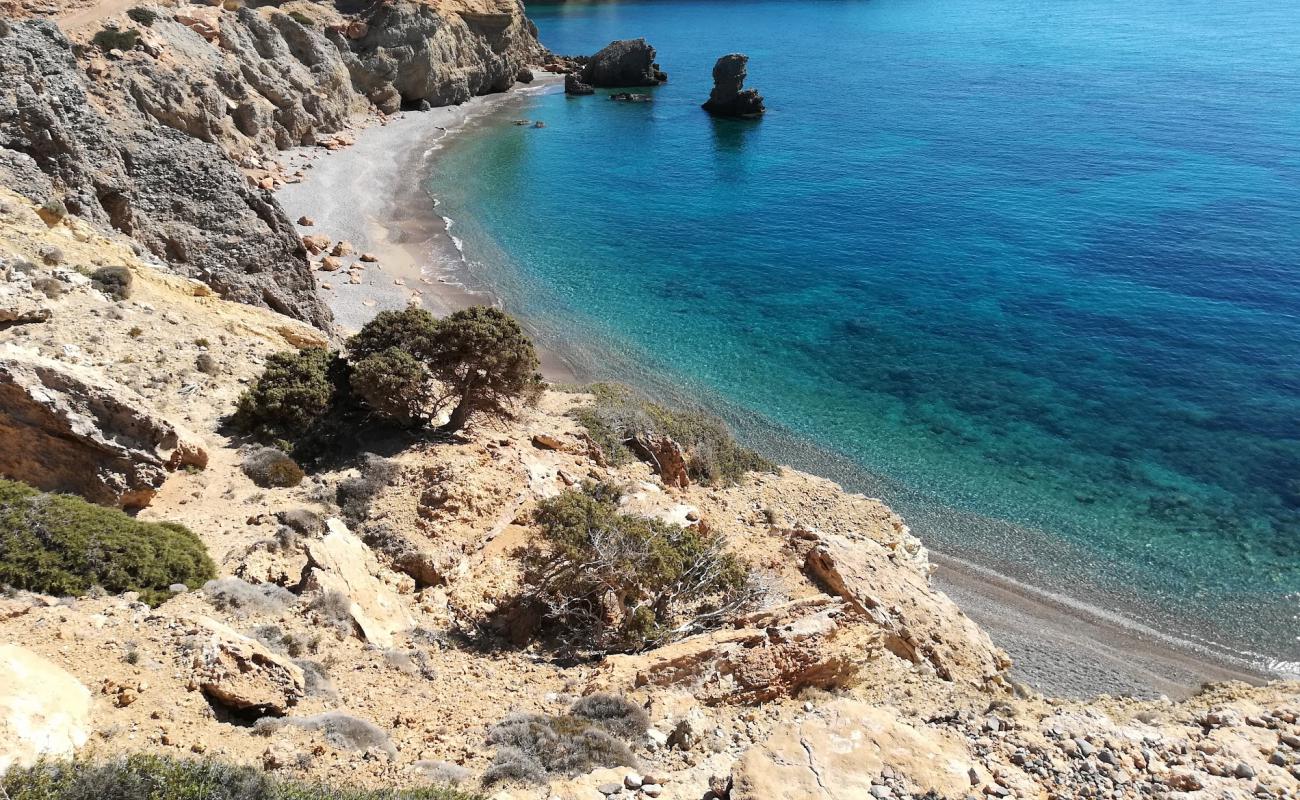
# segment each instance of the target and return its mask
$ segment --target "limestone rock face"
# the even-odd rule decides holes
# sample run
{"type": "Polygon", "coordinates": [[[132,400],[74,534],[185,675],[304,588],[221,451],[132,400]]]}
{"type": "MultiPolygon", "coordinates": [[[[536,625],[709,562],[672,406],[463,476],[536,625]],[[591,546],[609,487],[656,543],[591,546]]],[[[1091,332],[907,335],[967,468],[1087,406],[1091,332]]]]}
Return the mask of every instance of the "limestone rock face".
{"type": "Polygon", "coordinates": [[[630,446],[639,457],[648,462],[661,477],[665,486],[684,488],[690,484],[684,452],[679,444],[667,435],[647,431],[638,434],[632,439],[630,446]]]}
{"type": "Polygon", "coordinates": [[[394,634],[412,628],[414,622],[397,597],[396,587],[413,588],[409,578],[401,578],[381,567],[371,551],[337,519],[328,519],[328,534],[320,540],[309,540],[306,544],[309,562],[313,568],[308,583],[321,591],[339,591],[350,600],[350,614],[367,641],[385,648],[392,646],[394,634]],[[388,582],[381,580],[380,576],[386,577],[388,582]]]}
{"type": "Polygon", "coordinates": [[[655,62],[655,49],[643,39],[627,39],[612,42],[588,60],[582,71],[582,82],[595,87],[614,87],[655,86],[667,81],[667,75],[660,70],[655,62]]]}
{"type": "Polygon", "coordinates": [[[189,465],[206,467],[207,454],[191,435],[150,411],[149,403],[130,389],[78,368],[8,349],[0,354],[0,473],[49,491],[69,491],[100,504],[136,508],[148,505],[170,470],[189,465]]]}
{"type": "Polygon", "coordinates": [[[970,772],[978,763],[960,739],[951,733],[914,726],[887,708],[878,708],[856,701],[838,700],[797,724],[778,729],[770,739],[747,750],[733,768],[731,800],[874,800],[872,778],[878,778],[886,766],[908,778],[921,792],[933,791],[944,797],[964,797],[971,793],[972,781],[970,772]]]}
{"type": "Polygon", "coordinates": [[[343,129],[354,115],[375,108],[389,114],[403,107],[460,103],[475,95],[506,90],[527,67],[545,56],[519,0],[448,0],[437,5],[411,0],[395,0],[339,25],[306,26],[276,9],[185,7],[177,11],[160,10],[156,22],[141,30],[141,47],[108,60],[92,47],[79,52],[52,21],[24,20],[0,38],[0,181],[39,203],[57,197],[73,215],[127,233],[182,274],[203,280],[226,298],[270,308],[318,327],[328,326],[330,314],[317,296],[305,250],[289,219],[266,187],[274,187],[265,157],[277,150],[313,144],[343,129]],[[244,172],[263,174],[255,185],[244,172]]]}
{"type": "Polygon", "coordinates": [[[618,692],[648,686],[684,689],[705,705],[764,702],[794,695],[805,688],[838,689],[853,685],[861,663],[880,651],[877,633],[854,623],[844,604],[823,598],[794,602],[741,620],[736,630],[721,630],[693,636],[639,655],[611,656],[604,660],[598,680],[618,692]]]}
{"type": "Polygon", "coordinates": [[[713,69],[714,86],[708,100],[701,106],[712,114],[720,116],[743,117],[757,117],[766,112],[763,99],[756,89],[742,89],[747,75],[748,55],[733,53],[719,58],[713,69]]]}
{"type": "MultiPolygon", "coordinates": [[[[89,88],[68,41],[51,21],[24,21],[0,42],[0,146],[26,154],[55,187],[69,211],[91,222],[116,228],[130,235],[186,275],[204,280],[226,297],[271,308],[301,320],[323,326],[329,314],[315,297],[307,259],[288,219],[270,195],[252,187],[215,140],[213,119],[226,119],[226,100],[213,81],[205,82],[179,66],[167,71],[140,53],[140,67],[123,78],[122,95],[96,96],[89,88]],[[201,96],[181,96],[187,87],[201,96]]],[[[0,159],[0,179],[40,203],[45,190],[4,169],[7,163],[22,164],[21,159],[0,159]]],[[[213,49],[199,34],[179,23],[164,23],[160,29],[184,45],[213,49]]]]}
{"type": "Polygon", "coordinates": [[[290,660],[271,651],[255,640],[240,634],[221,623],[206,617],[197,617],[188,621],[190,629],[197,633],[201,643],[194,655],[194,679],[199,689],[214,700],[232,709],[254,711],[264,714],[283,715],[304,696],[304,678],[302,670],[290,660]]]}
{"type": "Polygon", "coordinates": [[[1000,681],[1011,659],[945,595],[931,587],[926,575],[913,569],[899,569],[883,546],[870,539],[851,539],[839,534],[817,534],[805,560],[805,570],[833,594],[839,596],[880,630],[885,647],[899,657],[916,664],[927,663],[942,679],[980,684],[1000,681]]]}
{"type": "Polygon", "coordinates": [[[14,644],[0,644],[0,775],[13,766],[29,766],[42,757],[69,757],[87,741],[90,732],[91,696],[86,687],[62,668],[38,655],[14,644]]]}

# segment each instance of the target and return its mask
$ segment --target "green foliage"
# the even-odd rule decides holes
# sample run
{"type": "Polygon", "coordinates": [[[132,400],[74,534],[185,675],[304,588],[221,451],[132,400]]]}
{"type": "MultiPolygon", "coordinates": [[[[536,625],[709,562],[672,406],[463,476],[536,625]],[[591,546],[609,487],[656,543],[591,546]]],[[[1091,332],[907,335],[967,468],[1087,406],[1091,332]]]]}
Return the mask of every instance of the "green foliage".
{"type": "Polygon", "coordinates": [[[482,800],[482,796],[443,787],[430,787],[410,789],[359,789],[282,780],[252,767],[143,754],[134,754],[127,757],[97,763],[82,759],[69,762],[42,762],[30,768],[11,768],[0,780],[0,795],[12,800],[482,800]]]}
{"type": "Polygon", "coordinates": [[[297,10],[293,10],[287,13],[289,17],[299,24],[305,27],[312,27],[316,24],[313,18],[297,10]]]}
{"type": "Polygon", "coordinates": [[[83,595],[97,586],[115,594],[130,591],[139,592],[143,601],[156,605],[171,596],[170,585],[182,583],[194,589],[215,576],[216,569],[200,540],[184,526],[167,522],[159,523],[139,521],[118,510],[94,505],[72,496],[40,492],[25,484],[0,479],[0,583],[31,591],[62,596],[83,595]]]}
{"type": "Polygon", "coordinates": [[[749,601],[747,567],[724,549],[721,539],[695,528],[683,528],[654,519],[623,514],[618,511],[618,492],[609,486],[588,483],[579,491],[569,491],[539,503],[535,516],[539,529],[536,544],[528,556],[530,599],[540,607],[552,634],[565,643],[599,652],[638,650],[719,623],[749,601]]]}
{"type": "Polygon", "coordinates": [[[115,50],[126,52],[134,49],[140,38],[140,32],[135,29],[120,30],[112,28],[103,28],[92,37],[92,42],[104,52],[115,50]]]}
{"type": "Polygon", "coordinates": [[[127,16],[133,21],[146,27],[151,27],[159,16],[157,12],[150,8],[142,6],[138,6],[130,9],[126,12],[127,16]]]}
{"type": "Polygon", "coordinates": [[[348,356],[354,363],[395,348],[405,351],[420,361],[429,361],[438,350],[437,338],[440,324],[439,320],[427,311],[416,306],[409,306],[399,311],[384,311],[379,313],[348,341],[348,356]]]}
{"type": "Polygon", "coordinates": [[[687,468],[691,478],[697,482],[716,485],[735,485],[750,471],[775,471],[775,464],[736,442],[724,421],[703,411],[672,409],[637,397],[628,387],[599,382],[587,388],[594,398],[594,405],[576,410],[573,414],[615,465],[623,464],[635,457],[625,443],[637,433],[652,432],[667,435],[683,447],[687,457],[687,468]]]}
{"type": "Polygon", "coordinates": [[[422,363],[404,349],[392,347],[357,361],[352,367],[350,381],[352,389],[359,399],[378,414],[401,425],[409,425],[421,420],[428,402],[428,374],[422,363]]]}
{"type": "Polygon", "coordinates": [[[261,447],[248,451],[241,464],[242,471],[258,486],[264,488],[285,488],[297,486],[305,477],[302,469],[293,459],[282,451],[271,447],[261,447]]]}
{"type": "Polygon", "coordinates": [[[479,306],[454,313],[441,322],[438,340],[438,349],[431,365],[434,377],[450,388],[458,401],[445,428],[452,431],[460,429],[473,413],[487,413],[499,416],[510,416],[506,403],[520,399],[533,400],[541,389],[539,362],[533,345],[516,320],[498,309],[479,306]]]}
{"type": "Polygon", "coordinates": [[[266,441],[286,440],[291,441],[301,438],[330,412],[334,402],[339,375],[344,371],[337,354],[316,347],[297,351],[276,353],[268,358],[265,369],[255,384],[240,397],[232,421],[237,428],[256,435],[266,441]]]}
{"type": "Polygon", "coordinates": [[[441,321],[419,307],[380,313],[349,341],[348,351],[355,370],[351,387],[375,414],[404,425],[429,419],[450,405],[452,409],[446,430],[460,430],[476,412],[509,417],[509,403],[534,398],[541,385],[535,348],[515,320],[495,308],[475,307],[456,312],[441,321]]]}

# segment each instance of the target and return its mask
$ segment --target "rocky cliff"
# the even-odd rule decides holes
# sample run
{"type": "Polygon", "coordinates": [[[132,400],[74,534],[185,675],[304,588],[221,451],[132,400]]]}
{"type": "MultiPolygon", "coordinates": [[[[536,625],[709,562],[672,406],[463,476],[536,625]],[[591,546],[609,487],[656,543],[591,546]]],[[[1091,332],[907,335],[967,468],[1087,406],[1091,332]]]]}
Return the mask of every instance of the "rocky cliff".
{"type": "Polygon", "coordinates": [[[342,15],[333,5],[300,3],[278,9],[150,8],[146,24],[127,16],[109,17],[91,27],[134,36],[134,46],[122,51],[87,42],[90,30],[68,37],[48,19],[17,22],[0,27],[0,180],[47,207],[54,219],[65,212],[127,234],[182,274],[200,279],[229,299],[264,306],[322,327],[329,313],[316,298],[306,254],[287,217],[268,191],[274,184],[269,157],[275,150],[316,143],[365,112],[391,113],[404,106],[460,103],[474,95],[505,90],[544,53],[516,0],[461,0],[432,4],[399,0],[358,15],[342,15]]]}

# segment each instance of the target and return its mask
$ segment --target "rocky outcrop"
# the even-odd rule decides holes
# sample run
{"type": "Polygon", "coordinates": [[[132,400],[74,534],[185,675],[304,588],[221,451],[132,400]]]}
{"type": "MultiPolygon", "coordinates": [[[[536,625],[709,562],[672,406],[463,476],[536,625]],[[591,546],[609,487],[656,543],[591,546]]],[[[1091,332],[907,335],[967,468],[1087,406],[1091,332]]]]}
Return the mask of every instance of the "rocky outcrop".
{"type": "Polygon", "coordinates": [[[388,114],[402,107],[460,103],[477,94],[502,91],[544,54],[518,0],[457,0],[437,5],[401,0],[380,5],[364,18],[344,18],[332,25],[307,25],[274,9],[185,8],[175,12],[160,8],[152,25],[139,27],[140,43],[134,50],[106,57],[94,46],[73,45],[50,21],[22,21],[0,37],[0,179],[37,202],[59,199],[73,215],[127,233],[183,274],[203,280],[228,299],[264,306],[323,328],[330,314],[316,296],[306,252],[289,220],[271,194],[266,156],[278,149],[314,144],[372,106],[388,114]]]}
{"type": "Polygon", "coordinates": [[[638,655],[608,657],[602,664],[598,682],[619,692],[646,686],[684,689],[703,704],[753,704],[793,696],[803,689],[839,690],[855,684],[860,665],[880,652],[877,633],[856,623],[844,604],[821,597],[789,603],[737,621],[737,629],[716,631],[693,636],[638,655]]]}
{"type": "Polygon", "coordinates": [[[582,69],[581,78],[583,83],[596,87],[620,87],[655,86],[667,81],[667,76],[655,61],[655,49],[643,39],[615,40],[590,58],[582,69]]]}
{"type": "Polygon", "coordinates": [[[635,435],[628,444],[639,458],[650,463],[655,472],[659,474],[665,486],[683,488],[690,484],[687,468],[685,453],[679,444],[669,436],[651,431],[645,431],[635,435]]]}
{"type": "Polygon", "coordinates": [[[225,625],[207,617],[198,617],[187,621],[186,633],[198,646],[193,652],[193,685],[214,701],[236,711],[264,714],[283,715],[304,696],[304,677],[302,669],[286,658],[271,651],[257,641],[237,633],[225,625]]]}
{"type": "MultiPolygon", "coordinates": [[[[115,82],[100,87],[85,80],[70,43],[52,22],[30,21],[13,26],[0,42],[0,178],[39,203],[57,196],[70,212],[94,223],[124,231],[182,273],[205,281],[228,298],[269,307],[295,318],[323,326],[329,314],[316,299],[306,256],[288,219],[267,192],[253,188],[218,144],[206,119],[219,112],[224,118],[227,104],[214,82],[201,82],[179,68],[167,70],[149,63],[146,53],[130,54],[138,66],[115,82]],[[176,93],[187,91],[203,94],[203,102],[176,93]],[[38,171],[43,181],[24,181],[38,171]]],[[[161,26],[183,45],[213,49],[198,34],[177,23],[161,26]]]]}
{"type": "Polygon", "coordinates": [[[719,116],[750,118],[761,116],[765,111],[762,95],[755,89],[742,89],[747,75],[748,55],[734,53],[718,58],[712,72],[714,85],[709,98],[702,106],[709,113],[719,116]]]}
{"type": "Polygon", "coordinates": [[[72,492],[96,503],[137,509],[148,504],[170,471],[183,466],[206,467],[207,454],[193,437],[151,411],[147,401],[128,388],[104,379],[101,375],[12,349],[0,353],[0,474],[46,490],[72,492]]]}
{"type": "Polygon", "coordinates": [[[594,94],[594,89],[591,85],[584,83],[575,73],[566,73],[564,81],[565,93],[569,95],[576,95],[578,96],[594,94]]]}
{"type": "Polygon", "coordinates": [[[732,770],[731,800],[872,800],[896,796],[891,789],[882,793],[882,774],[888,774],[917,796],[933,791],[942,797],[964,797],[987,778],[959,735],[910,724],[893,711],[850,700],[838,700],[798,723],[777,729],[769,739],[745,752],[732,770]]]}
{"type": "Polygon", "coordinates": [[[415,586],[410,580],[382,568],[371,551],[337,519],[328,519],[327,523],[328,533],[323,539],[307,541],[306,546],[309,563],[313,567],[308,582],[311,587],[324,592],[340,592],[349,602],[349,615],[367,641],[381,647],[392,647],[394,634],[411,629],[415,623],[396,594],[399,588],[409,593],[415,586]]]}
{"type": "Polygon", "coordinates": [[[805,571],[833,595],[839,596],[880,631],[886,648],[901,659],[933,669],[938,676],[948,681],[962,681],[980,685],[999,681],[1011,664],[1007,655],[993,644],[987,633],[967,617],[948,597],[931,586],[927,576],[914,568],[899,568],[890,551],[872,539],[833,534],[801,532],[811,542],[804,561],[805,571]]]}
{"type": "Polygon", "coordinates": [[[87,742],[91,729],[91,697],[86,687],[65,670],[41,656],[13,644],[0,644],[0,775],[13,766],[25,767],[42,758],[67,758],[87,742]]]}

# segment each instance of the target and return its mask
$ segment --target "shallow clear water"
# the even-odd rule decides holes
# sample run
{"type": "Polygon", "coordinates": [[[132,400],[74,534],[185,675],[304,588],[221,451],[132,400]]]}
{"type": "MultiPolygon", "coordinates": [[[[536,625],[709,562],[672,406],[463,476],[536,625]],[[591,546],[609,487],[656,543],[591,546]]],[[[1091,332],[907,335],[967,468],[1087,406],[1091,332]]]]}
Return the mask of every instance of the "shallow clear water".
{"type": "Polygon", "coordinates": [[[894,503],[930,544],[1208,645],[1262,660],[1300,661],[1300,60],[1300,8],[1281,2],[1178,0],[872,0],[868,2],[658,0],[529,7],[546,44],[558,53],[591,53],[615,38],[645,35],[672,79],[645,105],[546,94],[481,121],[482,135],[458,137],[435,163],[430,188],[465,245],[476,278],[489,285],[545,339],[600,374],[698,398],[723,412],[760,448],[894,503]],[[715,121],[701,111],[715,57],[735,50],[750,54],[750,82],[765,94],[770,111],[760,122],[715,121]],[[509,124],[519,116],[545,121],[542,130],[509,124]]]}

